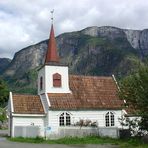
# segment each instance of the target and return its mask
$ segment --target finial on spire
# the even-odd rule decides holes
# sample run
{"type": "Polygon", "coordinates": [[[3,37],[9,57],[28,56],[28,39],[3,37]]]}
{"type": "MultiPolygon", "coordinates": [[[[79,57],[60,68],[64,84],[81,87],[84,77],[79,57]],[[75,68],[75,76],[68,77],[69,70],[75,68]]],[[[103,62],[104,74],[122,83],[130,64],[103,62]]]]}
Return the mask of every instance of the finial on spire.
{"type": "Polygon", "coordinates": [[[51,12],[50,10],[51,14],[51,19],[53,25],[53,18],[54,8],[51,12]]]}

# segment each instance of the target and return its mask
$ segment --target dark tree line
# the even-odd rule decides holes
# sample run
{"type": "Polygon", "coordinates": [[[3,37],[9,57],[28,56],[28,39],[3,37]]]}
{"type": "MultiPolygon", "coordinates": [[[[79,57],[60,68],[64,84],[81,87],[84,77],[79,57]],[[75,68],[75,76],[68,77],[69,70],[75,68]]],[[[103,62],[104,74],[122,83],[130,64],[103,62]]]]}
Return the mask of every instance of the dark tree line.
{"type": "Polygon", "coordinates": [[[9,93],[8,86],[7,85],[1,77],[0,79],[0,107],[5,107],[7,104],[9,93]]]}

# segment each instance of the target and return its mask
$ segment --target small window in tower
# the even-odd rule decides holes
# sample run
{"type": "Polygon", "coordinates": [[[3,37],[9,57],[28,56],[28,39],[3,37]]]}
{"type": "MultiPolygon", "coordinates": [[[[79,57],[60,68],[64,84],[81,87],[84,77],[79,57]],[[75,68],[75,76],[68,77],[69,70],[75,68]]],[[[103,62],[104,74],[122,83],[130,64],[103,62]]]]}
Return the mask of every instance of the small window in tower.
{"type": "Polygon", "coordinates": [[[43,77],[40,77],[40,90],[44,89],[43,88],[43,77]]]}
{"type": "Polygon", "coordinates": [[[53,87],[61,87],[61,75],[57,73],[53,74],[53,87]]]}

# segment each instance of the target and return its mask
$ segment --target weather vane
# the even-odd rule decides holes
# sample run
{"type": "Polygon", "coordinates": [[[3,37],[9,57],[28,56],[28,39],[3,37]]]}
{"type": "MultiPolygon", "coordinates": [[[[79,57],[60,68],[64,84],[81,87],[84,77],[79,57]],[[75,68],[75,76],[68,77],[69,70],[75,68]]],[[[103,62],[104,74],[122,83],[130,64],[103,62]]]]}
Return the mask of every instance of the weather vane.
{"type": "Polygon", "coordinates": [[[50,10],[51,14],[51,19],[53,25],[53,18],[54,8],[51,12],[50,10]]]}

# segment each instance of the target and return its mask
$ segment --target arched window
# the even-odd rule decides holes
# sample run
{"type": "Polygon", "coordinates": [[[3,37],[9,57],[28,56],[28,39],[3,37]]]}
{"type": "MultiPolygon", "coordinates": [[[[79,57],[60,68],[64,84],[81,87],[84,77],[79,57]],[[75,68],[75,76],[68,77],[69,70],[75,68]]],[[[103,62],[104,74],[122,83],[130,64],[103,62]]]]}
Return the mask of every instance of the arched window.
{"type": "Polygon", "coordinates": [[[59,125],[62,126],[70,126],[71,124],[71,118],[69,113],[66,112],[62,113],[59,117],[59,125]]]}
{"type": "Polygon", "coordinates": [[[60,126],[64,126],[64,113],[62,113],[59,118],[60,126]]]}
{"type": "Polygon", "coordinates": [[[113,126],[115,125],[114,116],[115,115],[111,112],[107,112],[109,113],[106,113],[105,118],[105,123],[106,127],[113,126]]]}
{"type": "Polygon", "coordinates": [[[43,77],[40,77],[40,90],[44,89],[43,88],[43,77]]]}
{"type": "Polygon", "coordinates": [[[67,126],[71,125],[71,121],[70,114],[66,113],[66,126],[67,126]]]}
{"type": "Polygon", "coordinates": [[[61,87],[61,75],[57,73],[53,74],[53,87],[61,87]]]}

